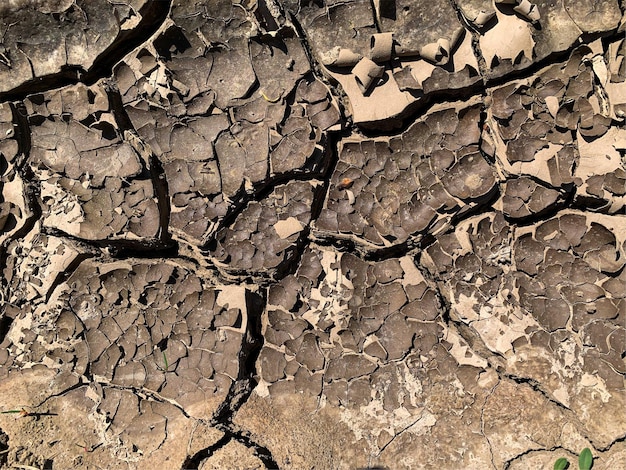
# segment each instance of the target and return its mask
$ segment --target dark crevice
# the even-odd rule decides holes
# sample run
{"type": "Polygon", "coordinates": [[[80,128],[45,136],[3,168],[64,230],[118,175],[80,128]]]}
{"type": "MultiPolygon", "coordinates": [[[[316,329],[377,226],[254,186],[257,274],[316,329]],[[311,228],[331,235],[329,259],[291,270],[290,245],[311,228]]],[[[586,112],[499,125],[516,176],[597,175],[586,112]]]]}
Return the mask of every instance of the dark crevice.
{"type": "Polygon", "coordinates": [[[56,288],[68,279],[74,272],[83,261],[87,259],[96,256],[92,253],[80,253],[61,273],[60,271],[52,282],[46,294],[45,299],[46,304],[50,299],[56,288]]]}
{"type": "Polygon", "coordinates": [[[181,257],[179,254],[179,247],[177,243],[173,241],[167,244],[158,243],[150,241],[143,241],[138,244],[135,243],[129,244],[124,243],[96,242],[96,245],[107,250],[111,257],[120,259],[122,258],[153,259],[174,258],[181,257]]]}
{"type": "Polygon", "coordinates": [[[332,176],[339,160],[338,150],[338,146],[340,135],[333,133],[327,136],[328,141],[325,150],[327,154],[324,158],[326,165],[320,178],[322,181],[321,194],[319,198],[315,200],[311,209],[311,222],[317,220],[323,208],[326,197],[328,193],[332,176]]]}
{"type": "Polygon", "coordinates": [[[311,242],[322,247],[332,247],[341,252],[348,252],[358,256],[363,254],[359,250],[360,246],[348,235],[339,234],[339,236],[323,234],[318,234],[314,232],[310,234],[311,242]]]}
{"type": "Polygon", "coordinates": [[[598,451],[601,452],[606,452],[612,449],[613,446],[620,443],[626,442],[626,433],[618,437],[612,441],[612,442],[607,445],[602,447],[596,446],[595,446],[598,451]]]}
{"type": "Polygon", "coordinates": [[[1,344],[5,341],[6,336],[10,330],[11,326],[13,322],[13,318],[5,314],[2,315],[4,316],[0,316],[0,344],[1,344]]]}
{"type": "Polygon", "coordinates": [[[112,111],[123,138],[126,141],[139,153],[148,169],[153,186],[153,190],[156,196],[159,215],[160,219],[159,224],[159,233],[157,236],[163,243],[165,249],[171,248],[173,244],[171,236],[168,229],[171,209],[168,186],[163,167],[158,158],[139,137],[124,107],[121,96],[118,89],[115,86],[111,85],[107,87],[107,93],[112,111]]]}
{"type": "MultiPolygon", "coordinates": [[[[32,170],[28,163],[31,147],[31,137],[30,128],[28,123],[26,110],[22,102],[18,103],[10,103],[15,139],[18,145],[17,156],[14,163],[15,170],[22,180],[24,187],[24,199],[26,206],[26,211],[24,224],[9,237],[0,247],[0,272],[5,269],[9,254],[6,248],[12,241],[24,238],[28,233],[32,231],[37,221],[41,218],[42,212],[40,204],[40,187],[34,183],[34,175],[32,170]]],[[[0,281],[0,287],[6,286],[6,280],[3,275],[0,281]]],[[[0,303],[0,307],[4,306],[0,303]]]]}
{"type": "Polygon", "coordinates": [[[215,411],[211,421],[216,427],[231,430],[233,417],[236,412],[247,400],[256,384],[256,362],[264,342],[261,332],[261,318],[266,300],[258,294],[247,292],[246,297],[247,316],[248,318],[247,329],[242,341],[242,346],[238,356],[239,368],[237,379],[233,383],[225,400],[215,411]]]}
{"type": "Polygon", "coordinates": [[[16,125],[14,129],[15,131],[15,138],[18,144],[18,154],[25,158],[29,157],[32,144],[30,129],[27,116],[27,110],[22,102],[10,103],[14,125],[16,125]]]}
{"type": "MultiPolygon", "coordinates": [[[[563,198],[550,205],[541,211],[529,215],[524,217],[514,218],[504,214],[505,219],[512,227],[520,227],[533,225],[550,219],[556,216],[562,210],[569,207],[574,207],[573,202],[576,195],[576,188],[574,184],[570,183],[555,188],[563,198]]],[[[520,176],[531,179],[531,180],[541,186],[553,187],[535,176],[525,174],[520,176]]],[[[511,181],[516,178],[511,178],[506,181],[511,181]]]]}
{"type": "Polygon", "coordinates": [[[245,446],[252,449],[255,455],[264,465],[266,469],[270,470],[274,470],[279,469],[279,467],[272,455],[270,450],[266,447],[259,444],[246,434],[239,431],[233,432],[233,438],[245,446]]]}
{"type": "Polygon", "coordinates": [[[495,149],[496,148],[492,149],[492,154],[487,153],[488,149],[486,151],[485,147],[489,144],[485,141],[484,135],[489,133],[489,125],[487,121],[488,117],[487,107],[484,103],[486,97],[487,97],[486,93],[482,94],[483,104],[481,107],[479,117],[479,121],[478,125],[480,130],[479,135],[478,143],[477,145],[479,153],[483,156],[483,158],[493,166],[497,165],[496,164],[496,153],[495,149]]]}
{"type": "Polygon", "coordinates": [[[529,386],[533,390],[539,393],[547,400],[551,403],[555,405],[559,408],[563,410],[567,413],[572,413],[570,408],[551,397],[546,391],[541,388],[541,384],[537,381],[531,378],[523,377],[518,376],[510,373],[502,373],[501,376],[510,380],[517,384],[521,384],[529,386]]]}
{"type": "Polygon", "coordinates": [[[7,456],[9,448],[9,441],[10,439],[7,433],[0,429],[0,467],[4,468],[8,461],[8,456],[7,456]]]}
{"type": "Polygon", "coordinates": [[[33,171],[28,162],[32,145],[32,141],[31,132],[27,117],[27,110],[22,102],[10,104],[14,124],[15,138],[18,144],[18,156],[15,163],[16,170],[23,182],[24,186],[24,197],[30,213],[23,227],[12,236],[13,239],[17,239],[22,238],[31,231],[37,220],[41,219],[42,211],[40,204],[40,187],[33,181],[36,181],[33,171]]]}
{"type": "MultiPolygon", "coordinates": [[[[366,253],[363,257],[364,261],[375,262],[380,262],[392,258],[397,258],[402,256],[406,254],[409,250],[409,243],[416,243],[412,240],[408,240],[406,241],[390,247],[383,248],[366,253]]],[[[421,242],[421,237],[417,237],[421,242]]]]}
{"type": "Polygon", "coordinates": [[[262,326],[261,319],[266,301],[265,297],[255,293],[246,292],[246,302],[248,323],[239,355],[239,369],[237,378],[231,386],[226,398],[216,410],[210,420],[210,424],[225,434],[219,441],[187,458],[183,464],[182,470],[199,468],[200,463],[205,459],[210,457],[218,450],[227,444],[233,439],[252,450],[256,457],[269,469],[275,469],[279,468],[271,454],[270,450],[254,441],[249,435],[236,427],[233,422],[235,414],[248,399],[257,383],[256,378],[256,363],[262,348],[264,341],[261,331],[262,326]]]}
{"type": "Polygon", "coordinates": [[[124,132],[127,131],[136,132],[130,118],[125,110],[121,95],[116,84],[112,82],[107,83],[106,90],[110,108],[120,132],[120,138],[123,138],[124,132]]]}
{"type": "Polygon", "coordinates": [[[157,197],[157,204],[160,217],[160,227],[158,236],[166,246],[171,247],[173,243],[171,235],[168,229],[171,210],[168,185],[164,169],[159,159],[153,154],[150,158],[150,163],[149,168],[154,191],[157,197]]]}
{"type": "Polygon", "coordinates": [[[166,256],[171,253],[175,253],[176,247],[171,244],[165,243],[161,240],[157,239],[131,240],[127,239],[105,240],[107,239],[88,240],[65,232],[59,229],[52,227],[43,226],[40,231],[45,235],[69,239],[79,244],[83,245],[88,244],[89,246],[107,250],[113,257],[128,256],[133,256],[147,258],[160,258],[166,256]]]}
{"type": "Polygon", "coordinates": [[[49,401],[55,398],[62,397],[68,393],[87,386],[89,385],[82,382],[79,382],[59,392],[49,395],[44,399],[40,402],[32,407],[33,409],[37,409],[42,407],[49,401]]]}
{"type": "MultiPolygon", "coordinates": [[[[532,448],[525,451],[521,453],[516,455],[508,460],[503,464],[503,470],[508,470],[513,463],[528,455],[532,455],[539,452],[554,452],[560,450],[564,450],[568,452],[573,452],[561,446],[555,446],[548,448],[532,448]]],[[[569,468],[572,469],[571,465],[569,468]]]]}
{"type": "Polygon", "coordinates": [[[0,102],[21,100],[32,94],[79,83],[83,83],[89,86],[101,79],[111,75],[113,67],[126,55],[134,49],[142,44],[157,31],[166,19],[170,10],[171,0],[158,0],[156,1],[149,1],[138,11],[141,21],[135,28],[120,31],[113,43],[99,54],[91,67],[87,70],[79,66],[69,65],[63,66],[59,72],[40,77],[36,77],[28,81],[8,92],[0,93],[0,102]]]}
{"type": "MultiPolygon", "coordinates": [[[[378,20],[379,14],[377,14],[374,0],[370,0],[370,6],[372,14],[372,21],[376,28],[377,33],[383,32],[382,26],[378,20]]],[[[379,4],[379,8],[383,8],[387,5],[387,8],[395,10],[395,2],[385,2],[380,5],[379,4]]]]}
{"type": "Polygon", "coordinates": [[[211,456],[216,452],[231,442],[233,438],[232,434],[225,433],[219,440],[210,446],[200,450],[193,455],[186,458],[182,465],[181,470],[198,470],[203,461],[211,456]]]}

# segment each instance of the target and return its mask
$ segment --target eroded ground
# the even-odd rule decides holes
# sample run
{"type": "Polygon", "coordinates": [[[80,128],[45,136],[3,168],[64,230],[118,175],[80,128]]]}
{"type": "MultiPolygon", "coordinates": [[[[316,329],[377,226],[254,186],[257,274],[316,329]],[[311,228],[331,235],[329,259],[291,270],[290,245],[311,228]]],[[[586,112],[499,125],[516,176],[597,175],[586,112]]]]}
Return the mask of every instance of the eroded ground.
{"type": "Polygon", "coordinates": [[[557,458],[591,447],[597,469],[626,468],[626,124],[625,4],[616,0],[350,0],[346,1],[266,0],[147,1],[15,0],[1,4],[0,92],[0,465],[7,468],[206,469],[231,468],[420,468],[507,469],[550,468],[557,458]]]}

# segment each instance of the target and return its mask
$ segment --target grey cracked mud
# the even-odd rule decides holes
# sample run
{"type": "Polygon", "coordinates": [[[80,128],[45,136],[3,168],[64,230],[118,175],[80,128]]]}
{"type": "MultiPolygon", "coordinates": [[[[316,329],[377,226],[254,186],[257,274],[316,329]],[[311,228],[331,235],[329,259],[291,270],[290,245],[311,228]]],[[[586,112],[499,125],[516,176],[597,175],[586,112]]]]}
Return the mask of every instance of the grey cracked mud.
{"type": "Polygon", "coordinates": [[[626,75],[623,1],[382,0],[324,1],[287,0],[151,1],[16,0],[0,6],[0,468],[437,468],[498,469],[550,468],[555,460],[589,446],[598,469],[626,467],[625,377],[626,337],[626,75]]]}

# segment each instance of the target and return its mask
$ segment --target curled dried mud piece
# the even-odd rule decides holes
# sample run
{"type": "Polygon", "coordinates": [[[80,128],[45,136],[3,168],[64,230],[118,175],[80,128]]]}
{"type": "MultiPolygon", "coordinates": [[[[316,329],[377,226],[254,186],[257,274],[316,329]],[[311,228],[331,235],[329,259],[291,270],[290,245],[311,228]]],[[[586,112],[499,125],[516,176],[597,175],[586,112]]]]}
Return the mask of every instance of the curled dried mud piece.
{"type": "Polygon", "coordinates": [[[437,41],[437,43],[432,43],[422,47],[420,50],[420,56],[425,59],[437,65],[444,65],[448,63],[449,57],[450,47],[450,43],[447,39],[443,38],[437,41]]]}
{"type": "Polygon", "coordinates": [[[386,33],[379,33],[372,35],[370,41],[371,49],[370,56],[371,60],[378,63],[388,61],[391,59],[393,51],[393,33],[390,32],[386,33]]]}
{"type": "Polygon", "coordinates": [[[354,52],[350,49],[342,48],[338,46],[322,54],[321,60],[324,65],[328,66],[347,67],[356,65],[362,57],[362,55],[354,52]]]}
{"type": "Polygon", "coordinates": [[[451,55],[451,51],[457,44],[464,32],[463,28],[457,28],[454,32],[451,39],[443,38],[438,39],[436,43],[431,43],[424,46],[420,49],[419,54],[422,58],[437,65],[445,65],[449,62],[451,55]]]}
{"type": "Polygon", "coordinates": [[[352,70],[359,88],[363,94],[366,94],[384,74],[384,67],[378,65],[370,59],[363,57],[352,70]]]}
{"type": "Polygon", "coordinates": [[[495,9],[491,0],[457,0],[458,7],[463,17],[477,27],[480,28],[484,27],[496,14],[495,9]]]}
{"type": "Polygon", "coordinates": [[[480,11],[479,13],[473,21],[473,23],[477,25],[478,26],[483,26],[487,24],[495,15],[495,11],[490,12],[480,11]]]}
{"type": "Polygon", "coordinates": [[[513,7],[513,10],[529,20],[533,23],[539,21],[540,17],[540,12],[536,5],[532,3],[528,0],[521,0],[517,6],[513,7]]]}
{"type": "Polygon", "coordinates": [[[545,98],[545,102],[549,112],[554,119],[557,115],[559,110],[559,99],[555,96],[548,96],[545,98]]]}

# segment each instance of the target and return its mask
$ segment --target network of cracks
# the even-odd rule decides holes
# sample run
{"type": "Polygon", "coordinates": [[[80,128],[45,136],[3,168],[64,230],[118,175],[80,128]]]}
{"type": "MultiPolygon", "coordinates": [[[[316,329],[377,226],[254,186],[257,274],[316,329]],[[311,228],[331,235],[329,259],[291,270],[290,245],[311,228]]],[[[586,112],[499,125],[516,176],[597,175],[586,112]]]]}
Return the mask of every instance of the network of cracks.
{"type": "Polygon", "coordinates": [[[625,467],[626,281],[626,45],[623,1],[389,0],[308,1],[304,0],[51,1],[16,1],[0,7],[0,269],[0,468],[435,468],[500,469],[547,468],[558,458],[591,447],[599,469],[625,467]]]}

